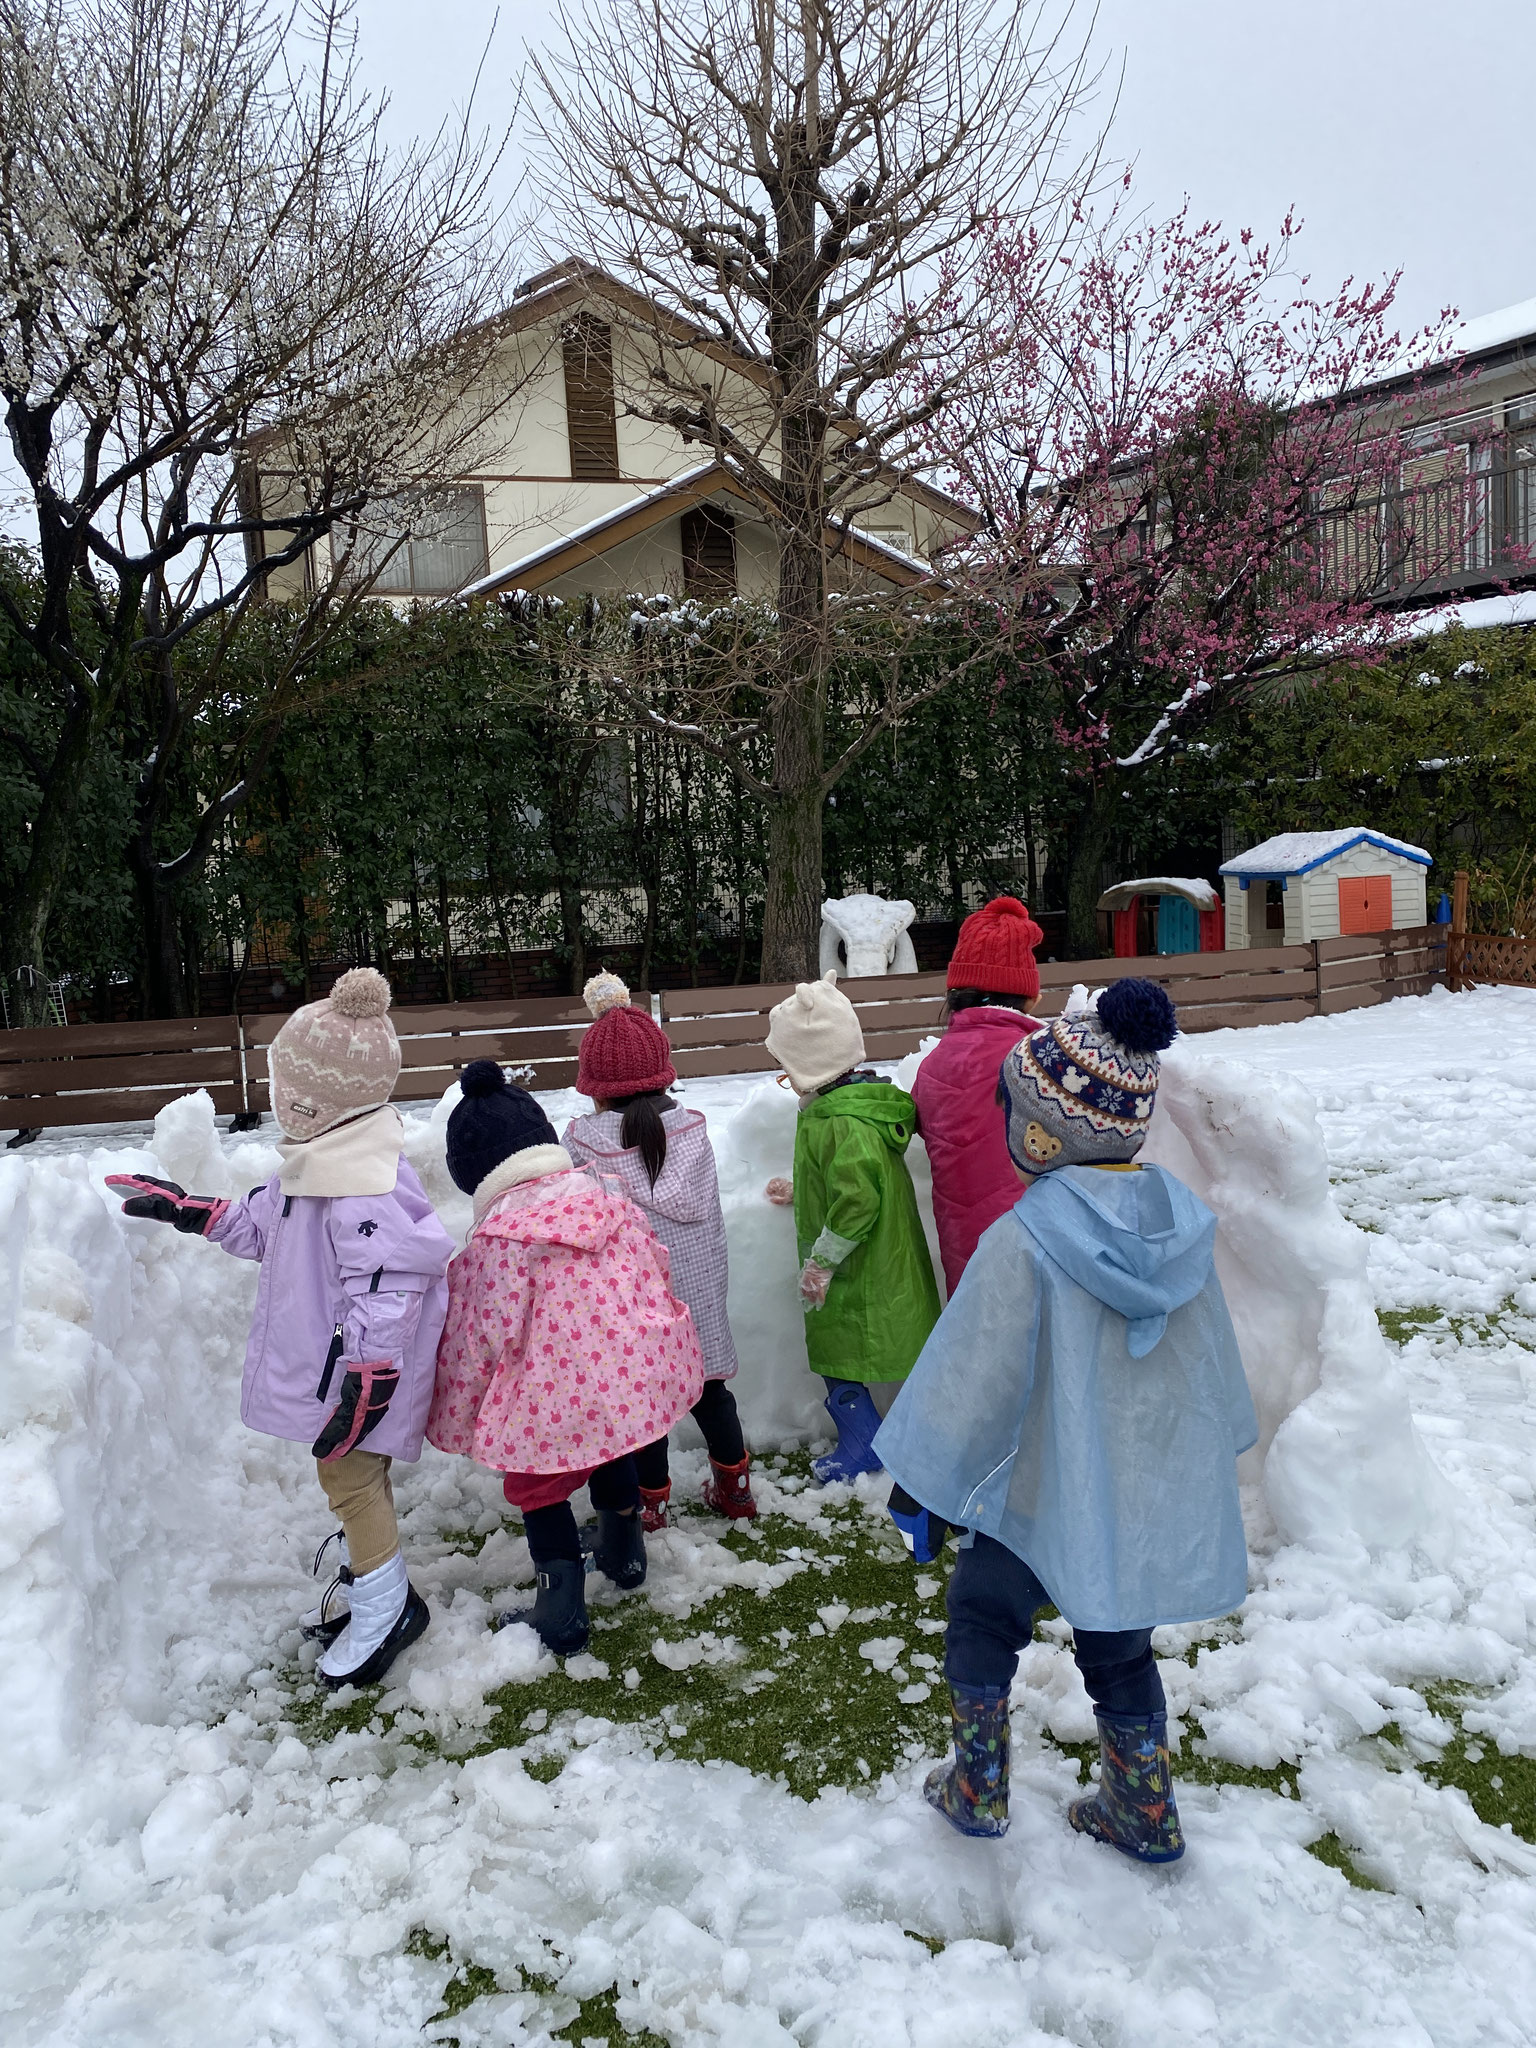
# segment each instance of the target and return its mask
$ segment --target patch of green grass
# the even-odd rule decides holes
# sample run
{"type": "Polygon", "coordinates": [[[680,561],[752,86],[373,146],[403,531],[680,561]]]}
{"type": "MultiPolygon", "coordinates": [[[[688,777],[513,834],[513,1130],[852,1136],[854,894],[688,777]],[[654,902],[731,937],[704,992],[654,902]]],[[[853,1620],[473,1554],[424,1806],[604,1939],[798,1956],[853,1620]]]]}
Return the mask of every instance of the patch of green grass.
{"type": "MultiPolygon", "coordinates": [[[[536,1687],[510,1686],[489,1696],[496,1716],[477,1738],[480,1748],[523,1746],[535,1773],[554,1775],[580,1718],[595,1715],[644,1728],[661,1755],[738,1764],[809,1798],[828,1785],[855,1787],[877,1778],[905,1758],[943,1749],[948,1729],[947,1693],[942,1680],[942,1565],[916,1570],[897,1539],[856,1505],[823,1511],[830,1528],[814,1532],[782,1515],[730,1528],[722,1540],[738,1556],[795,1567],[789,1579],[766,1596],[728,1587],[683,1622],[668,1621],[641,1596],[592,1609],[591,1653],[610,1667],[607,1679],[575,1679],[562,1667],[536,1687]],[[689,1645],[704,1637],[704,1660],[676,1670],[654,1655],[653,1645],[689,1645]],[[899,1637],[903,1646],[886,1672],[859,1654],[860,1643],[899,1637]],[[927,1685],[927,1698],[902,1701],[900,1693],[927,1685]],[[818,1610],[848,1610],[829,1626],[818,1610]]],[[[794,1476],[809,1464],[804,1454],[774,1461],[783,1475],[794,1476]]]]}
{"type": "Polygon", "coordinates": [[[1433,1307],[1414,1307],[1404,1310],[1377,1310],[1377,1321],[1390,1342],[1400,1347],[1421,1330],[1440,1321],[1443,1312],[1433,1307]]]}
{"type": "Polygon", "coordinates": [[[581,2002],[578,2016],[554,2034],[553,2039],[578,2045],[594,2038],[609,2043],[611,2048],[618,2048],[618,2044],[633,2044],[633,2048],[670,2048],[666,2039],[647,2029],[632,2034],[618,2019],[616,2009],[619,1995],[616,1986],[581,2002]]]}
{"type": "Polygon", "coordinates": [[[1423,1776],[1432,1784],[1455,1787],[1465,1792],[1479,1818],[1495,1828],[1508,1824],[1514,1834],[1536,1845],[1536,1757],[1520,1753],[1505,1755],[1487,1736],[1468,1732],[1462,1724],[1462,1711],[1474,1702],[1476,1696],[1456,1687],[1426,1688],[1426,1699],[1433,1712],[1455,1723],[1456,1732],[1441,1754],[1420,1766],[1423,1776]]]}
{"type": "Polygon", "coordinates": [[[1309,1853],[1322,1863],[1340,1872],[1354,1888],[1379,1893],[1386,1889],[1362,1872],[1354,1862],[1350,1851],[1335,1832],[1329,1831],[1306,1846],[1309,1853]]]}
{"type": "MultiPolygon", "coordinates": [[[[664,2038],[646,2029],[632,2033],[617,2016],[620,1993],[615,1985],[578,2002],[571,1999],[555,1976],[515,1970],[509,1987],[492,1970],[456,1957],[449,1942],[418,1926],[408,1937],[404,1953],[455,1966],[441,1993],[442,2003],[426,2024],[434,2027],[456,2018],[478,1999],[507,1988],[530,1991],[547,2000],[578,2007],[574,2016],[555,2029],[549,2038],[575,2044],[598,2039],[614,2048],[669,2048],[664,2038]]],[[[457,2048],[457,2037],[446,2032],[431,2036],[438,2048],[457,2048]]]]}

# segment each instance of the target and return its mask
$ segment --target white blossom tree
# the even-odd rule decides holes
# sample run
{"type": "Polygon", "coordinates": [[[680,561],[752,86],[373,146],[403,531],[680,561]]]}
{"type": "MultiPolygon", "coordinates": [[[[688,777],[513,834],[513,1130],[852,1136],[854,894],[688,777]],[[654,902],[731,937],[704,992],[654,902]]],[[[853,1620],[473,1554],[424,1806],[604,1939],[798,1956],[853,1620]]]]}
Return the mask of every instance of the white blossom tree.
{"type": "MultiPolygon", "coordinates": [[[[0,589],[7,623],[48,675],[59,707],[48,751],[22,763],[41,790],[21,886],[0,910],[0,965],[25,1020],[40,1021],[49,913],[67,871],[82,762],[107,739],[128,752],[136,790],[134,835],[125,851],[144,910],[152,1007],[173,1014],[184,1007],[173,943],[172,895],[248,789],[327,632],[366,587],[348,561],[382,566],[367,529],[370,504],[430,506],[434,489],[463,472],[488,415],[512,396],[497,385],[498,311],[511,300],[511,239],[492,185],[500,144],[463,118],[404,151],[385,144],[381,104],[360,89],[348,0],[320,0],[300,19],[261,0],[0,0],[0,394],[11,455],[35,526],[38,601],[29,607],[0,589]],[[232,687],[218,656],[276,569],[318,560],[274,658],[240,684],[247,693],[225,787],[200,795],[180,845],[162,845],[165,795],[179,743],[216,694],[232,687]]],[[[0,711],[0,742],[24,743],[0,711]]]]}

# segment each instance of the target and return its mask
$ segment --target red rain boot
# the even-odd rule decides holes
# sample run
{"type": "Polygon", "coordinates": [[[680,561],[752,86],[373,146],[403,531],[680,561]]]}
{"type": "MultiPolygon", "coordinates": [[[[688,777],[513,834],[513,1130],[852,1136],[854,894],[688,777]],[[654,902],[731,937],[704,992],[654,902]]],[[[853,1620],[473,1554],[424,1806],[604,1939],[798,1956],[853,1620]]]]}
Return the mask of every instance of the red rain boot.
{"type": "Polygon", "coordinates": [[[668,1508],[671,1492],[670,1479],[664,1486],[655,1489],[640,1487],[640,1516],[642,1529],[647,1534],[653,1534],[668,1526],[670,1519],[668,1508]]]}
{"type": "Polygon", "coordinates": [[[740,1461],[732,1465],[724,1465],[710,1458],[711,1477],[705,1481],[702,1490],[703,1503],[710,1511],[722,1514],[731,1519],[755,1519],[760,1513],[750,1485],[750,1454],[745,1453],[740,1461]]]}

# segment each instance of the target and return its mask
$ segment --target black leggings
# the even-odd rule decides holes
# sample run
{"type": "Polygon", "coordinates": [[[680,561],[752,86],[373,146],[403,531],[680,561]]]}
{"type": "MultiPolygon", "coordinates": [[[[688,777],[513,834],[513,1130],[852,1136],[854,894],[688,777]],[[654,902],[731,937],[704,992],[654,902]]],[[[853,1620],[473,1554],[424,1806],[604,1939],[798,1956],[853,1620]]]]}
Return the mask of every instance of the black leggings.
{"type": "MultiPolygon", "coordinates": [[[[560,1559],[579,1561],[582,1555],[574,1513],[568,1500],[523,1512],[524,1531],[535,1567],[560,1559]]],[[[587,1483],[592,1506],[599,1511],[633,1512],[639,1504],[635,1456],[628,1454],[596,1468],[587,1483]]]]}
{"type": "MultiPolygon", "coordinates": [[[[728,1382],[719,1378],[705,1381],[702,1394],[690,1411],[703,1433],[711,1461],[724,1466],[739,1464],[746,1452],[736,1404],[728,1382]]],[[[639,1484],[648,1490],[659,1491],[669,1485],[668,1438],[664,1436],[634,1453],[639,1484]]]]}

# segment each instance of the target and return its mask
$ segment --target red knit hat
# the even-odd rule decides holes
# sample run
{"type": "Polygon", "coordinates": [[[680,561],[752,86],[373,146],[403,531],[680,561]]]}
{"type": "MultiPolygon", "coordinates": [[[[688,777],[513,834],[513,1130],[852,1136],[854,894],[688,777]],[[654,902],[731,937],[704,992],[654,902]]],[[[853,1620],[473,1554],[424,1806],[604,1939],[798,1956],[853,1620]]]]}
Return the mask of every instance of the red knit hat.
{"type": "Polygon", "coordinates": [[[1033,949],[1044,935],[1021,901],[1011,896],[1000,896],[964,920],[947,973],[948,989],[966,988],[1033,999],[1039,994],[1040,980],[1033,949]]]}
{"type": "Polygon", "coordinates": [[[676,1083],[669,1039],[646,1012],[630,1006],[630,991],[618,976],[602,972],[588,980],[582,994],[595,1020],[580,1041],[577,1085],[579,1092],[594,1099],[611,1099],[662,1091],[676,1083]]]}

